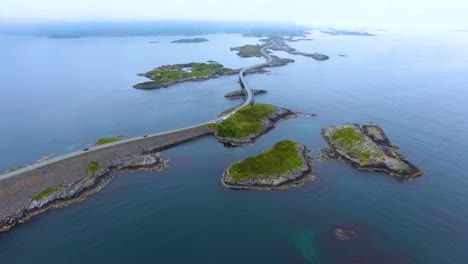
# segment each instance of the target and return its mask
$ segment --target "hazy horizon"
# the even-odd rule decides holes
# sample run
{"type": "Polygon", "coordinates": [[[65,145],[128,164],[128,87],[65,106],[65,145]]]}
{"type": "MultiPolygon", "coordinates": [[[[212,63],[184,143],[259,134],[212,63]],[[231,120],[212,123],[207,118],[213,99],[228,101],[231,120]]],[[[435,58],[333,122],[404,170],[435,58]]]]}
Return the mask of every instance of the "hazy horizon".
{"type": "Polygon", "coordinates": [[[222,2],[211,0],[201,0],[194,2],[183,0],[174,0],[163,4],[159,1],[141,0],[136,0],[131,3],[123,0],[107,0],[95,1],[91,0],[73,1],[46,0],[42,1],[20,0],[7,0],[0,10],[0,23],[5,24],[78,23],[99,22],[150,22],[167,21],[256,22],[284,22],[305,25],[321,25],[345,27],[418,28],[468,29],[468,19],[464,14],[468,7],[468,2],[460,0],[432,1],[425,1],[417,0],[410,3],[402,0],[384,1],[359,0],[351,2],[340,0],[332,0],[325,3],[313,0],[306,2],[298,0],[283,1],[275,0],[241,0],[234,2],[222,2]]]}

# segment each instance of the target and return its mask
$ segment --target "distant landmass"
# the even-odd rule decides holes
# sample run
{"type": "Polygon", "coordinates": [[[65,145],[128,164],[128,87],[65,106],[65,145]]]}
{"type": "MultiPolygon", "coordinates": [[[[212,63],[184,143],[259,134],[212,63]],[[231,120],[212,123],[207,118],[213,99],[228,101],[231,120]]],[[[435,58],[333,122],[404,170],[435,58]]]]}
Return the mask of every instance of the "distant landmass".
{"type": "Polygon", "coordinates": [[[341,35],[358,36],[377,36],[374,34],[372,34],[365,31],[344,30],[333,29],[328,29],[324,30],[320,30],[321,33],[332,35],[341,35]]]}
{"type": "Polygon", "coordinates": [[[41,36],[58,39],[67,38],[94,37],[142,36],[155,36],[168,35],[196,36],[219,33],[238,34],[242,34],[246,36],[259,36],[259,37],[276,35],[299,36],[303,36],[308,28],[290,23],[276,23],[272,22],[266,23],[258,22],[254,23],[248,22],[231,22],[175,21],[159,21],[157,22],[106,22],[84,23],[53,23],[31,24],[0,24],[0,33],[30,35],[41,36]]]}
{"type": "Polygon", "coordinates": [[[180,39],[172,41],[170,42],[173,43],[197,43],[206,42],[209,40],[205,38],[191,38],[189,39],[180,39]]]}

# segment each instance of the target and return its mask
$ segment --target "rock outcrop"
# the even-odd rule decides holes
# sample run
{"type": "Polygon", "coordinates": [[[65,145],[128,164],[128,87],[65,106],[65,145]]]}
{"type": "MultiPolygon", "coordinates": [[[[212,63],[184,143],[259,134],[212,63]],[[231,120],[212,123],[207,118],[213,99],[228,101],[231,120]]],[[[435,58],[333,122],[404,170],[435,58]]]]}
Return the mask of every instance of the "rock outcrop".
{"type": "Polygon", "coordinates": [[[1,180],[0,197],[0,232],[6,231],[34,216],[55,208],[63,207],[80,201],[104,187],[113,177],[114,172],[122,170],[144,170],[159,171],[167,167],[168,160],[162,157],[158,152],[179,144],[212,134],[213,130],[205,126],[201,126],[154,137],[145,137],[140,140],[94,151],[88,152],[70,159],[63,160],[27,171],[13,177],[1,180]]]}
{"type": "MultiPolygon", "coordinates": [[[[240,89],[242,90],[238,90],[231,92],[230,92],[224,95],[225,98],[230,99],[241,99],[245,97],[246,95],[246,93],[244,89],[240,89]]],[[[266,90],[262,90],[252,89],[252,93],[255,95],[258,95],[267,93],[267,91],[266,90]]]]}
{"type": "Polygon", "coordinates": [[[352,240],[357,238],[357,235],[355,231],[351,230],[349,230],[337,228],[334,232],[336,237],[340,240],[352,240]]]}
{"type": "Polygon", "coordinates": [[[116,160],[114,165],[102,168],[71,184],[59,186],[49,193],[38,198],[32,198],[29,204],[25,209],[18,211],[14,214],[0,220],[0,232],[5,231],[16,225],[25,221],[34,216],[54,208],[58,208],[83,200],[88,196],[98,191],[110,181],[113,173],[120,170],[144,171],[161,171],[168,167],[168,160],[163,157],[160,153],[153,153],[151,154],[137,155],[120,160],[116,160]]]}
{"type": "Polygon", "coordinates": [[[329,56],[323,54],[317,53],[307,53],[298,51],[295,49],[286,44],[284,40],[279,42],[275,42],[275,44],[270,48],[273,50],[279,51],[283,51],[293,55],[298,55],[308,57],[310,57],[316,60],[321,61],[328,60],[329,56]]]}
{"type": "Polygon", "coordinates": [[[373,124],[368,124],[361,126],[357,124],[347,124],[345,125],[329,127],[321,130],[322,136],[329,145],[329,149],[322,149],[322,151],[328,158],[349,163],[353,166],[361,170],[378,171],[386,172],[395,177],[402,180],[410,179],[422,175],[422,171],[414,165],[409,162],[404,156],[395,151],[396,145],[390,142],[380,126],[373,124]]]}

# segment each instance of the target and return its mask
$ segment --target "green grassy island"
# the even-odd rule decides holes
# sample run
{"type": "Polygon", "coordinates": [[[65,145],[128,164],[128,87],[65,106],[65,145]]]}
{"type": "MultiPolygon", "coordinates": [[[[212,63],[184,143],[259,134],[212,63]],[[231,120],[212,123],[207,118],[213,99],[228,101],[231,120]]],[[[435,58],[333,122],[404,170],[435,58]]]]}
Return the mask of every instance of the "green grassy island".
{"type": "Polygon", "coordinates": [[[170,42],[173,43],[197,43],[206,42],[209,40],[205,38],[192,38],[190,39],[180,39],[172,41],[170,42]]]}
{"type": "Polygon", "coordinates": [[[367,124],[360,126],[356,124],[346,124],[348,125],[334,126],[322,129],[322,135],[329,145],[329,149],[322,150],[328,158],[347,162],[361,170],[381,171],[386,172],[400,179],[410,179],[422,175],[422,171],[405,159],[405,157],[394,150],[398,147],[391,143],[386,136],[381,127],[374,124],[367,124]]]}
{"type": "Polygon", "coordinates": [[[247,144],[253,142],[254,140],[274,127],[274,123],[278,122],[279,120],[291,117],[296,117],[295,113],[287,109],[282,108],[267,104],[253,104],[255,105],[245,107],[240,110],[229,118],[218,124],[211,125],[215,132],[215,135],[220,142],[231,145],[238,145],[247,144]]]}
{"type": "Polygon", "coordinates": [[[194,62],[182,64],[164,65],[147,72],[139,75],[151,79],[152,81],[145,82],[134,85],[133,87],[139,89],[151,89],[167,87],[174,84],[190,81],[197,81],[206,80],[219,77],[219,76],[236,74],[240,71],[224,67],[223,65],[214,61],[211,61],[207,63],[198,63],[194,62]]]}
{"type": "Polygon", "coordinates": [[[275,144],[272,148],[265,151],[257,156],[248,158],[242,161],[233,163],[225,172],[222,181],[224,185],[231,188],[254,189],[275,189],[284,188],[301,185],[305,180],[309,180],[313,178],[311,174],[313,166],[311,159],[307,155],[309,148],[290,140],[285,140],[275,144]]]}
{"type": "Polygon", "coordinates": [[[263,57],[261,50],[265,45],[258,45],[260,44],[254,45],[248,45],[250,44],[238,47],[233,47],[232,46],[231,51],[237,51],[237,55],[244,58],[257,57],[263,57]]]}

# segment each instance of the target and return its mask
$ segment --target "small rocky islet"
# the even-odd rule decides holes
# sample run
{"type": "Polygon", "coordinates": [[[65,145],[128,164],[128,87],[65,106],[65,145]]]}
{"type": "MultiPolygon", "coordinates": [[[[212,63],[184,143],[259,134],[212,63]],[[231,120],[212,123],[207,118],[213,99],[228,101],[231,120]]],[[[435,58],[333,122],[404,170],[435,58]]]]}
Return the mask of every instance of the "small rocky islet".
{"type": "MultiPolygon", "coordinates": [[[[246,91],[243,89],[239,89],[241,90],[236,90],[228,93],[224,95],[225,98],[230,99],[240,99],[245,98],[246,94],[246,91]]],[[[252,92],[255,96],[258,95],[267,93],[267,90],[262,90],[252,89],[252,92]]]]}
{"type": "Polygon", "coordinates": [[[289,140],[285,140],[275,144],[271,149],[266,150],[258,156],[248,158],[242,161],[233,163],[224,173],[222,179],[222,184],[228,188],[239,189],[255,189],[259,190],[286,189],[292,187],[297,187],[302,185],[307,181],[315,179],[312,173],[314,165],[312,160],[308,155],[310,149],[299,143],[289,140]]]}
{"type": "Polygon", "coordinates": [[[293,55],[298,55],[312,58],[316,60],[321,61],[328,60],[329,56],[323,54],[317,53],[309,53],[301,52],[289,46],[286,42],[291,42],[304,40],[306,39],[302,39],[294,40],[282,37],[276,37],[272,38],[261,39],[261,41],[265,43],[255,45],[249,44],[237,47],[231,47],[230,51],[236,51],[237,55],[244,58],[257,57],[263,57],[261,50],[269,45],[269,49],[277,51],[283,51],[293,55]]]}
{"type": "Polygon", "coordinates": [[[361,126],[358,124],[347,124],[339,126],[332,126],[321,130],[322,136],[330,147],[321,150],[327,158],[334,160],[346,162],[361,170],[376,171],[386,172],[395,177],[401,180],[406,180],[421,176],[423,172],[418,168],[407,160],[403,155],[396,152],[397,146],[389,141],[382,128],[375,124],[365,124],[361,126]]]}
{"type": "Polygon", "coordinates": [[[239,146],[252,143],[262,135],[273,129],[276,123],[282,120],[297,117],[296,113],[288,109],[283,108],[267,104],[256,104],[252,105],[246,106],[233,115],[222,122],[222,123],[209,125],[214,130],[214,134],[218,141],[226,145],[235,146],[239,146]]]}

